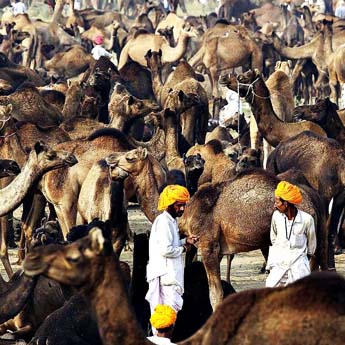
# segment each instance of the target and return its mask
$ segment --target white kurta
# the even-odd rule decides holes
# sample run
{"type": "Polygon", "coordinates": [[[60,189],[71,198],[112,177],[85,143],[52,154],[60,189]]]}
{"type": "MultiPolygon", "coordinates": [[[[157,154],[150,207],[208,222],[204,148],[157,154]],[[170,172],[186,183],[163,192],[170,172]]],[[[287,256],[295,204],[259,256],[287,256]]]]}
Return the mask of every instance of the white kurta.
{"type": "Polygon", "coordinates": [[[314,221],[312,216],[305,212],[298,210],[295,220],[290,220],[283,214],[276,210],[273,214],[270,233],[272,246],[270,247],[268,259],[266,268],[271,271],[266,280],[266,287],[284,286],[310,274],[310,268],[307,255],[313,255],[316,248],[316,237],[314,221]]]}
{"type": "Polygon", "coordinates": [[[160,337],[156,336],[154,336],[146,338],[152,342],[152,343],[160,345],[172,345],[170,344],[174,345],[176,343],[172,343],[169,338],[160,337]]]}
{"type": "Polygon", "coordinates": [[[183,302],[182,297],[184,290],[184,266],[182,253],[185,240],[180,240],[177,222],[168,212],[164,211],[155,220],[152,226],[149,243],[149,261],[147,267],[147,280],[149,284],[149,290],[145,299],[149,301],[152,313],[157,304],[165,304],[169,305],[177,311],[181,310],[183,302]]]}
{"type": "Polygon", "coordinates": [[[109,59],[112,58],[112,54],[109,53],[105,48],[100,45],[95,45],[91,52],[92,55],[95,60],[100,60],[98,59],[102,56],[108,57],[109,59]]]}

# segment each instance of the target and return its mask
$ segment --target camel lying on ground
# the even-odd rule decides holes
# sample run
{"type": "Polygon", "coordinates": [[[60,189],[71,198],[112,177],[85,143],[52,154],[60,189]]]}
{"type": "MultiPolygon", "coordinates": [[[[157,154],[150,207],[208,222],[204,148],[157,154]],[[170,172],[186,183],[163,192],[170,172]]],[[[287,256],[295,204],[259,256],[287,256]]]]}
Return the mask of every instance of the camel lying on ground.
{"type": "MultiPolygon", "coordinates": [[[[303,342],[309,344],[330,344],[341,345],[345,336],[344,323],[345,307],[343,293],[345,282],[343,278],[333,273],[315,273],[284,288],[250,290],[229,296],[218,308],[203,327],[194,336],[179,344],[184,345],[199,345],[255,344],[260,338],[263,343],[271,345],[280,344],[289,345],[303,342]]],[[[93,316],[96,320],[103,345],[137,345],[152,344],[146,338],[141,330],[130,305],[118,262],[112,250],[109,238],[105,236],[101,229],[94,227],[88,236],[67,246],[52,245],[37,249],[29,253],[24,263],[25,273],[31,276],[43,274],[64,284],[75,286],[81,289],[86,299],[91,305],[93,316]],[[68,275],[65,269],[68,263],[68,275]]]]}

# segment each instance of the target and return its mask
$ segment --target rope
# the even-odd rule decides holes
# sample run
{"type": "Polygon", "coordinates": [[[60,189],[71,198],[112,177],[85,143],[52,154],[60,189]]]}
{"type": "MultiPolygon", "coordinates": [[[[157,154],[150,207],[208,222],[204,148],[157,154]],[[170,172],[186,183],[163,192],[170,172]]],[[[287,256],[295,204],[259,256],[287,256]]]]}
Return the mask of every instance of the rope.
{"type": "Polygon", "coordinates": [[[2,124],[1,123],[0,131],[4,128],[5,124],[11,119],[11,116],[7,117],[9,118],[2,120],[1,118],[0,121],[2,124]]]}
{"type": "Polygon", "coordinates": [[[17,134],[16,132],[12,132],[11,134],[3,135],[5,136],[0,136],[0,138],[7,138],[13,136],[17,134]]]}

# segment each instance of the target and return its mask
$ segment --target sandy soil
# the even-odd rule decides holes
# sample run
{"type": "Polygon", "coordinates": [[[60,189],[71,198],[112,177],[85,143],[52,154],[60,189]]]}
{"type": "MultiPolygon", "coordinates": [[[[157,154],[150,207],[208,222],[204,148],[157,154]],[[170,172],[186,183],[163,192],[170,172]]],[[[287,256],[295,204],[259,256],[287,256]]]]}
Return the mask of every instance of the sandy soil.
{"type": "MultiPolygon", "coordinates": [[[[241,291],[247,289],[264,287],[266,276],[267,275],[258,273],[263,263],[263,258],[260,251],[259,250],[247,253],[241,253],[235,256],[232,264],[231,279],[232,284],[236,291],[241,291]]],[[[151,224],[137,206],[129,206],[129,220],[132,231],[136,233],[141,233],[150,230],[151,224]]],[[[345,254],[343,254],[336,256],[336,263],[337,271],[345,277],[345,254]]],[[[133,245],[131,242],[130,249],[124,250],[121,256],[121,260],[128,262],[132,267],[132,253],[133,245]]],[[[14,271],[20,268],[20,266],[16,265],[17,257],[17,250],[13,249],[10,252],[10,259],[14,271]]],[[[222,278],[225,279],[226,275],[226,265],[227,261],[225,257],[221,263],[222,278]]],[[[6,278],[6,274],[2,266],[1,268],[1,273],[6,278]]]]}

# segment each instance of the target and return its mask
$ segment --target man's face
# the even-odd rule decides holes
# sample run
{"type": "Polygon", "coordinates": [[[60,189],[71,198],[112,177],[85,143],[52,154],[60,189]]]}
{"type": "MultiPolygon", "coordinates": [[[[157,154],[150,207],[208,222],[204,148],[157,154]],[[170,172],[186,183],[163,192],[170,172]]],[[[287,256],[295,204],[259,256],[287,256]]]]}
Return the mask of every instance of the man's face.
{"type": "Polygon", "coordinates": [[[181,217],[183,214],[185,207],[186,203],[184,202],[176,202],[173,204],[173,208],[175,215],[175,217],[181,217]]]}
{"type": "Polygon", "coordinates": [[[275,196],[275,199],[274,206],[279,212],[284,213],[285,213],[288,207],[288,203],[285,201],[284,201],[279,197],[275,196]]]}

